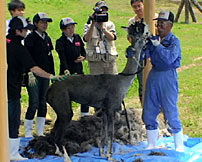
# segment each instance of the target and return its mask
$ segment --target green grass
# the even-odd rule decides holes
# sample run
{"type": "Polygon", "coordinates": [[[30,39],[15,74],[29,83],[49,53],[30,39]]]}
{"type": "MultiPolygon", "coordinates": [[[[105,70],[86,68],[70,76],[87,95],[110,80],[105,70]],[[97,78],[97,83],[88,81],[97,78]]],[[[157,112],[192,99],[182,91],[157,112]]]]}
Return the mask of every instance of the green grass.
{"type": "MultiPolygon", "coordinates": [[[[179,104],[180,117],[182,121],[184,129],[184,133],[194,137],[202,137],[202,88],[202,59],[194,60],[202,56],[202,50],[201,46],[202,42],[202,15],[195,7],[194,9],[198,23],[193,23],[190,17],[190,24],[184,24],[184,10],[180,17],[179,22],[174,24],[173,33],[181,40],[182,56],[182,61],[181,63],[184,70],[179,72],[179,104]]],[[[66,17],[72,17],[78,24],[75,31],[83,37],[83,27],[86,22],[88,17],[93,11],[92,9],[96,1],[92,0],[24,0],[26,7],[26,12],[25,17],[29,17],[32,19],[36,12],[46,12],[54,20],[49,26],[48,32],[54,44],[55,44],[56,39],[60,37],[61,33],[59,26],[60,19],[66,17]]],[[[135,16],[130,6],[129,0],[108,0],[110,20],[111,20],[115,23],[118,37],[116,41],[116,45],[119,55],[117,62],[119,71],[120,73],[126,63],[125,54],[125,50],[129,44],[126,38],[126,32],[121,29],[121,26],[126,26],[130,17],[135,16]]],[[[135,80],[129,91],[125,100],[128,107],[140,108],[140,104],[138,98],[138,88],[137,81],[135,80]]],[[[170,10],[176,13],[179,4],[173,3],[169,0],[156,0],[156,10],[157,14],[161,10],[170,10]]],[[[24,111],[26,110],[28,99],[26,89],[23,87],[22,96],[22,106],[24,111]]],[[[54,56],[56,73],[58,74],[59,70],[59,62],[57,53],[54,50],[53,54],[54,56]]],[[[78,116],[79,112],[79,105],[74,103],[73,107],[76,115],[78,116]]],[[[88,67],[87,62],[84,62],[85,73],[88,74],[88,67]]],[[[50,110],[49,111],[53,117],[55,113],[50,110]]],[[[7,11],[7,18],[10,18],[9,14],[7,11]]]]}

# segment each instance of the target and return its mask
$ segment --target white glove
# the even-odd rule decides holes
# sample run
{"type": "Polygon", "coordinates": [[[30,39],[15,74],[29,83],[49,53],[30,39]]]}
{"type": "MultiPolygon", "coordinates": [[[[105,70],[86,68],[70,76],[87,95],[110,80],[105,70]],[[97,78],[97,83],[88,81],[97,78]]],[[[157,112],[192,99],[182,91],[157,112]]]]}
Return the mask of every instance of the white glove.
{"type": "Polygon", "coordinates": [[[70,74],[69,70],[67,68],[65,71],[64,69],[64,74],[67,76],[71,75],[70,74]]]}
{"type": "Polygon", "coordinates": [[[154,39],[156,40],[150,39],[153,45],[156,47],[159,45],[160,45],[160,36],[159,39],[154,39]]]}
{"type": "Polygon", "coordinates": [[[36,78],[33,73],[34,72],[28,72],[28,85],[29,87],[33,87],[36,86],[37,82],[36,78]]]}
{"type": "Polygon", "coordinates": [[[68,76],[64,75],[55,76],[51,74],[49,79],[53,82],[58,81],[62,81],[66,79],[67,77],[68,76]]]}

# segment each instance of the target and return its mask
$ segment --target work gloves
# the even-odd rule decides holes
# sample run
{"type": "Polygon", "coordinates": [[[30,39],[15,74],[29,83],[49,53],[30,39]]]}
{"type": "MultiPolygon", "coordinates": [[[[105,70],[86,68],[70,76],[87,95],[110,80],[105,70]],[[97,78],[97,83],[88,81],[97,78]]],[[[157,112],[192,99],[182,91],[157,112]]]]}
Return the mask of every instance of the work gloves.
{"type": "Polygon", "coordinates": [[[70,74],[69,70],[67,68],[65,71],[64,69],[64,74],[65,76],[69,76],[70,74]]]}
{"type": "MultiPolygon", "coordinates": [[[[37,80],[33,73],[34,72],[28,72],[28,85],[29,87],[33,87],[37,85],[37,80]]],[[[58,81],[62,81],[66,79],[67,77],[67,75],[63,75],[55,76],[51,74],[49,78],[52,82],[58,81]]]]}
{"type": "Polygon", "coordinates": [[[150,38],[151,43],[152,41],[153,46],[158,47],[156,46],[160,45],[160,37],[156,39],[154,39],[150,38]]]}
{"type": "Polygon", "coordinates": [[[66,79],[67,77],[68,76],[64,75],[55,76],[51,74],[49,78],[52,82],[58,81],[62,81],[66,79]]]}
{"type": "Polygon", "coordinates": [[[33,87],[36,86],[37,82],[36,78],[33,73],[34,72],[28,72],[28,85],[29,87],[33,87]]]}

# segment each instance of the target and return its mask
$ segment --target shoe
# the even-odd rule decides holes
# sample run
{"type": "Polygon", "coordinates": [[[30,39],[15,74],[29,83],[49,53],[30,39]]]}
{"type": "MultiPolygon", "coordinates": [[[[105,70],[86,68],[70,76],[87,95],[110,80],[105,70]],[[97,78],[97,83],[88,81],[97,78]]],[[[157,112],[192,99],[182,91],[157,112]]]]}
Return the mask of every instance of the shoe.
{"type": "Polygon", "coordinates": [[[183,132],[181,129],[181,131],[175,134],[174,135],[175,150],[180,152],[184,152],[184,145],[183,136],[183,132]]]}
{"type": "Polygon", "coordinates": [[[145,148],[146,150],[151,149],[152,149],[156,148],[156,144],[158,139],[158,129],[154,130],[147,130],[147,140],[148,144],[147,142],[147,147],[145,148]]]}
{"type": "Polygon", "coordinates": [[[10,160],[13,161],[21,161],[29,159],[27,158],[25,158],[20,155],[18,151],[19,150],[20,142],[20,138],[11,138],[9,139],[10,143],[10,160]]]}

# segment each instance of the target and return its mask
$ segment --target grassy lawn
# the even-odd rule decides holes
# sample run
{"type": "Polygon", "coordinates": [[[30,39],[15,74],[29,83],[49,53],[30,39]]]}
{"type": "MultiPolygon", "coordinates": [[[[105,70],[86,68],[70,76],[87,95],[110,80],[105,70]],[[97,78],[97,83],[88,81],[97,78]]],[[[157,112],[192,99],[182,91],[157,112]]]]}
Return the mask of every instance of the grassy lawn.
{"type": "MultiPolygon", "coordinates": [[[[174,24],[173,33],[179,38],[181,42],[182,54],[183,58],[181,64],[182,67],[179,70],[179,104],[180,117],[182,121],[184,129],[184,133],[193,137],[202,137],[202,61],[202,50],[201,46],[202,42],[202,15],[194,6],[194,10],[198,23],[193,23],[190,17],[190,24],[184,24],[184,10],[180,17],[179,22],[174,24]]],[[[54,44],[55,44],[56,39],[60,37],[61,33],[59,26],[60,19],[66,17],[72,17],[78,24],[76,27],[76,33],[83,35],[83,27],[89,16],[93,11],[92,9],[96,1],[92,0],[24,0],[26,7],[26,12],[25,17],[30,17],[31,19],[36,12],[46,12],[54,20],[49,26],[48,32],[54,44]]],[[[115,23],[118,37],[116,41],[116,45],[119,55],[117,62],[119,71],[120,73],[126,63],[125,54],[125,50],[129,44],[126,38],[126,32],[119,28],[124,25],[126,26],[129,18],[134,15],[130,5],[129,0],[106,0],[109,6],[109,11],[110,19],[115,23]]],[[[138,85],[136,80],[135,80],[129,91],[125,100],[127,107],[141,108],[138,98],[138,85]]],[[[178,4],[168,0],[156,0],[156,10],[157,14],[161,10],[170,10],[176,14],[179,4],[178,4]]],[[[22,102],[23,112],[22,119],[24,119],[24,113],[26,109],[28,101],[27,93],[25,88],[23,88],[22,95],[22,102]]],[[[59,70],[59,62],[57,53],[54,50],[53,54],[54,56],[56,73],[58,74],[59,70]]],[[[79,115],[79,105],[74,103],[75,120],[79,115]]],[[[88,66],[86,61],[84,64],[86,75],[88,72],[88,66]]],[[[55,117],[54,112],[49,109],[49,112],[54,119],[55,117]]],[[[7,11],[7,18],[11,17],[7,11]]],[[[20,133],[23,134],[23,129],[20,133]]]]}

